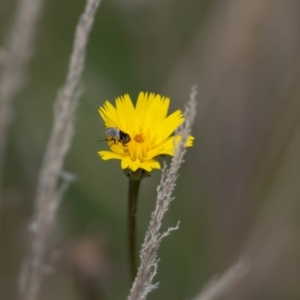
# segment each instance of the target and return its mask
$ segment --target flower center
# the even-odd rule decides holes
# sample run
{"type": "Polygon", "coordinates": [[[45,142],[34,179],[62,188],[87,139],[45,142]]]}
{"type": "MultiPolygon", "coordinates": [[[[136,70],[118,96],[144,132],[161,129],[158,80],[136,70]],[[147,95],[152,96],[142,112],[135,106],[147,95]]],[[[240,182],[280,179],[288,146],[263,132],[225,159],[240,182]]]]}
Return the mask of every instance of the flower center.
{"type": "Polygon", "coordinates": [[[140,134],[136,134],[136,136],[134,138],[135,141],[139,143],[143,143],[145,141],[144,137],[140,134]]]}

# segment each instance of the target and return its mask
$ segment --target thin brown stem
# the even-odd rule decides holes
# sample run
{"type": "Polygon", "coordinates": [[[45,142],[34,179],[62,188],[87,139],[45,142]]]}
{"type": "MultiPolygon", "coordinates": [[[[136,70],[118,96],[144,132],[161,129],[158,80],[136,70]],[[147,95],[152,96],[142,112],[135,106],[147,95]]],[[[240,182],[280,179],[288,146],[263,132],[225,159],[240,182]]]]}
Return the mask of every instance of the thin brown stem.
{"type": "Polygon", "coordinates": [[[129,178],[128,201],[128,236],[129,256],[129,260],[131,276],[131,281],[132,283],[137,273],[136,254],[136,221],[137,207],[138,197],[141,180],[135,180],[131,178],[129,178]]]}
{"type": "Polygon", "coordinates": [[[158,263],[157,252],[163,238],[169,235],[173,231],[178,229],[179,221],[176,227],[171,227],[163,232],[160,231],[164,215],[169,208],[170,204],[174,198],[172,194],[175,188],[179,170],[183,160],[186,149],[186,142],[191,132],[192,125],[194,121],[196,113],[196,101],[197,89],[195,85],[191,92],[190,99],[186,106],[184,115],[185,117],[185,121],[176,133],[182,137],[175,149],[175,153],[169,168],[168,169],[165,163],[164,166],[160,183],[157,189],[157,197],[155,210],[151,213],[151,218],[140,253],[140,265],[127,300],[145,300],[150,292],[157,287],[157,283],[155,284],[152,283],[153,279],[157,272],[158,263]]]}

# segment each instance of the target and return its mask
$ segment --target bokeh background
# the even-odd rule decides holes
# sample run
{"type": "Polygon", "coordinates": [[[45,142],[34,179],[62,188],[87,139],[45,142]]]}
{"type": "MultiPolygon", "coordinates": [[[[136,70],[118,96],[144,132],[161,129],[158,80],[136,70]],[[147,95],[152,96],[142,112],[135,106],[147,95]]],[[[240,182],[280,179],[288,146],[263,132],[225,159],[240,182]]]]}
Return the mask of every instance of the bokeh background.
{"type": "MultiPolygon", "coordinates": [[[[126,238],[127,178],[121,173],[119,161],[100,161],[96,151],[108,147],[97,140],[104,138],[103,124],[96,109],[106,101],[128,92],[134,101],[139,91],[156,92],[170,97],[172,101],[170,112],[184,107],[193,84],[198,84],[198,116],[194,127],[195,145],[189,150],[179,178],[174,201],[164,223],[165,228],[181,221],[180,229],[164,240],[159,252],[160,261],[157,279],[161,285],[148,299],[191,299],[214,275],[222,272],[242,258],[248,258],[250,269],[246,276],[220,299],[300,299],[300,56],[300,2],[291,0],[102,0],[89,42],[84,80],[84,90],[77,115],[75,138],[63,168],[77,177],[63,200],[49,243],[45,278],[40,299],[84,299],[125,299],[130,288],[126,238]]],[[[53,119],[53,103],[66,75],[75,26],[84,6],[84,0],[46,0],[35,46],[35,53],[28,70],[27,83],[15,100],[15,120],[10,131],[4,178],[4,200],[0,232],[0,299],[17,299],[17,280],[21,262],[25,252],[38,173],[53,119]]],[[[154,205],[160,172],[156,171],[142,182],[138,220],[138,237],[140,246],[154,205]]],[[[13,0],[0,0],[0,45],[12,20],[15,4],[13,0]]]]}

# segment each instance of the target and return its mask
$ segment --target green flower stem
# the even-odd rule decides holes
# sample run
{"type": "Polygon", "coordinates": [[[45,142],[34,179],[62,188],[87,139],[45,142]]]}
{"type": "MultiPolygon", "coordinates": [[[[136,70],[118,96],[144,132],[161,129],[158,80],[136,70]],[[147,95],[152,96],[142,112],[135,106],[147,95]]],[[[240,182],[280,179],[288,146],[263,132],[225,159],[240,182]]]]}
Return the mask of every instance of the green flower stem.
{"type": "Polygon", "coordinates": [[[138,197],[141,180],[142,179],[133,179],[131,176],[129,179],[128,202],[128,236],[129,256],[129,260],[131,273],[131,277],[132,283],[134,280],[137,272],[136,255],[136,221],[137,207],[138,197]]]}

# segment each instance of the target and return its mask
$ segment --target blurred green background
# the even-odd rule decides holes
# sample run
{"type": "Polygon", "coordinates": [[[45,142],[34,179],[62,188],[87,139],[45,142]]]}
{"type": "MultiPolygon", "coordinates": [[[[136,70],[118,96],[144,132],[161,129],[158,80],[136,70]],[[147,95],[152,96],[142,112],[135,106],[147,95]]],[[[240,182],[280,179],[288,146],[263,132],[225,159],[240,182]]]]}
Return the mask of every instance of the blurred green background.
{"type": "MultiPolygon", "coordinates": [[[[180,229],[164,240],[159,252],[160,261],[157,279],[161,287],[150,294],[149,299],[192,299],[214,274],[221,273],[241,258],[247,257],[251,267],[244,279],[220,299],[300,299],[300,109],[300,2],[291,0],[165,0],[102,0],[89,42],[84,77],[84,91],[77,114],[75,137],[63,168],[77,177],[63,200],[49,244],[47,274],[45,278],[40,299],[88,299],[79,292],[95,289],[99,299],[126,299],[130,287],[126,240],[127,178],[121,173],[119,161],[101,161],[96,152],[108,146],[97,141],[104,138],[103,123],[96,110],[107,100],[113,101],[117,96],[129,93],[134,101],[140,91],[155,92],[172,98],[170,112],[185,106],[192,84],[198,84],[198,116],[194,127],[195,145],[187,152],[186,161],[181,170],[174,201],[165,219],[164,228],[173,226],[180,220],[180,229]]],[[[36,42],[35,53],[28,70],[27,83],[15,100],[15,120],[10,131],[4,178],[4,206],[1,218],[0,239],[0,299],[17,299],[17,279],[21,261],[25,253],[38,173],[53,119],[53,103],[66,75],[75,27],[84,6],[84,0],[46,0],[36,42]]],[[[161,173],[156,171],[142,182],[138,218],[138,238],[140,246],[155,203],[156,189],[161,173]]],[[[16,1],[0,0],[0,45],[11,22],[16,1]]]]}

